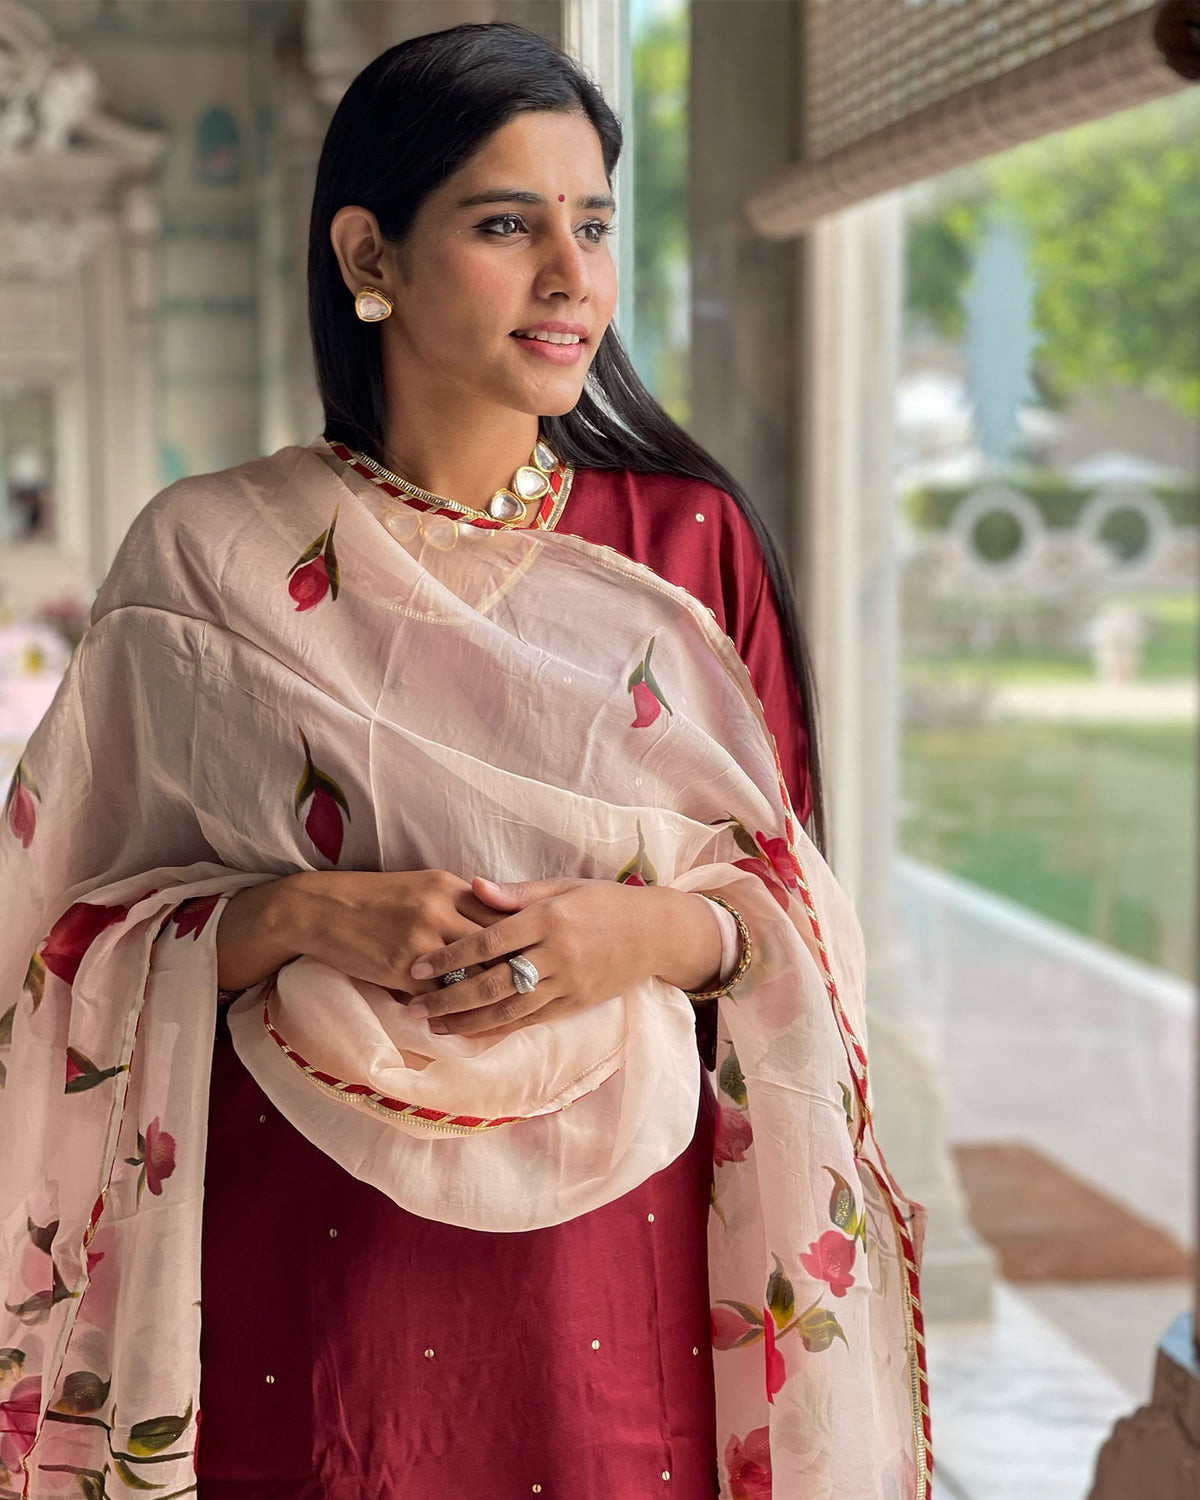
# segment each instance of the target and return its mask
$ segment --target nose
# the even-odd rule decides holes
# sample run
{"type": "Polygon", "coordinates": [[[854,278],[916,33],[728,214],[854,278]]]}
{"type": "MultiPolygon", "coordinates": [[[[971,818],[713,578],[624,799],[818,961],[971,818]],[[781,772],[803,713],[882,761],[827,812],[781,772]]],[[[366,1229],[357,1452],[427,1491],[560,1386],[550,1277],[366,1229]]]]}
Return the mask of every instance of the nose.
{"type": "Polygon", "coordinates": [[[546,236],[535,290],[539,296],[544,297],[560,292],[565,294],[573,305],[585,301],[590,294],[592,284],[587,248],[578,241],[569,224],[554,229],[546,236]]]}

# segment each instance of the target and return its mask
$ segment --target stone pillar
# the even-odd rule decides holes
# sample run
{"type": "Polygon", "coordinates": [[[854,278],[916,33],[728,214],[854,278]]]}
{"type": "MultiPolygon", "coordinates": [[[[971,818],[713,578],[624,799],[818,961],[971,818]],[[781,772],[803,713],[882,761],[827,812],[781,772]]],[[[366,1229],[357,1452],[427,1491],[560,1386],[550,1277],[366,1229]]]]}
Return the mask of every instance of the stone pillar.
{"type": "Polygon", "coordinates": [[[794,465],[802,477],[794,562],[798,598],[813,652],[827,789],[830,865],[853,899],[864,931],[867,955],[868,1045],[877,1135],[899,1185],[929,1210],[923,1269],[923,1306],[928,1317],[985,1317],[990,1311],[996,1259],[971,1228],[946,1141],[941,1052],[920,993],[915,951],[898,924],[892,893],[899,735],[899,621],[892,449],[892,414],[899,336],[902,223],[899,195],[890,195],[823,222],[807,237],[801,270],[798,363],[801,373],[794,465]]]}
{"type": "Polygon", "coordinates": [[[689,144],[689,230],[692,253],[692,380],[690,429],[741,482],[777,543],[786,552],[791,543],[796,482],[793,443],[795,396],[796,242],[766,242],[747,224],[741,210],[742,198],[794,160],[798,63],[797,6],[775,0],[705,0],[691,9],[689,144]]]}

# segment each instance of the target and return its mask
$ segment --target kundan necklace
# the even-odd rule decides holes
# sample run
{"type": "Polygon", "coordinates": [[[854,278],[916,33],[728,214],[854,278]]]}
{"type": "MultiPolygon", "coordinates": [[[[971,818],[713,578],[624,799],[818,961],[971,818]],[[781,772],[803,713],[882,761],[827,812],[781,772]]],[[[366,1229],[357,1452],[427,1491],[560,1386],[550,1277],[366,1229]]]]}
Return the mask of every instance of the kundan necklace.
{"type": "Polygon", "coordinates": [[[574,470],[559,460],[539,434],[528,461],[517,469],[509,486],[497,489],[483,509],[468,506],[430,492],[388,469],[364,453],[333,441],[329,446],[338,456],[384,488],[394,487],[421,509],[457,515],[481,526],[511,528],[525,521],[530,504],[541,501],[533,526],[544,530],[552,527],[569,490],[574,470]]]}

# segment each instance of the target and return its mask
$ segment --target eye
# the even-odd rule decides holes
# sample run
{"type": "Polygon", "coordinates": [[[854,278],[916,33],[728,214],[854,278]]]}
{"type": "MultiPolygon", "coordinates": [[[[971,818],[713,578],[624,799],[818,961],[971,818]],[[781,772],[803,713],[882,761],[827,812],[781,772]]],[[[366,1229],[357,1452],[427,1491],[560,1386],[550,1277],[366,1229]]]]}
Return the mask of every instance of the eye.
{"type": "Polygon", "coordinates": [[[511,221],[519,224],[523,222],[520,216],[514,213],[508,213],[488,220],[478,226],[483,232],[501,238],[513,237],[508,234],[497,233],[492,229],[493,225],[501,224],[511,221]]]}
{"type": "MultiPolygon", "coordinates": [[[[496,238],[512,238],[513,234],[494,228],[511,222],[523,226],[524,221],[520,215],[513,213],[507,213],[487,220],[477,226],[482,232],[496,238]]],[[[614,232],[615,221],[592,220],[581,227],[585,230],[598,232],[595,238],[589,237],[589,244],[600,245],[606,236],[614,232]]]]}

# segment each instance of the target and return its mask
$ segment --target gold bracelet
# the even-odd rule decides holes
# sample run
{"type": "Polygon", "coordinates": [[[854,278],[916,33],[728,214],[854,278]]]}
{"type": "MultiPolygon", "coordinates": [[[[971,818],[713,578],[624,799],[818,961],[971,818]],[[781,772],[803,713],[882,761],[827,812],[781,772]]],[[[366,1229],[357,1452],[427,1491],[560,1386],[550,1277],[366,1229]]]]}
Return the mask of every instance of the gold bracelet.
{"type": "Polygon", "coordinates": [[[706,898],[719,904],[732,914],[737,924],[741,941],[741,951],[739,961],[735,969],[724,983],[703,991],[682,990],[691,1001],[700,1001],[716,998],[728,992],[743,976],[751,962],[752,954],[752,942],[749,929],[741,913],[730,903],[722,897],[703,892],[706,898]]]}

